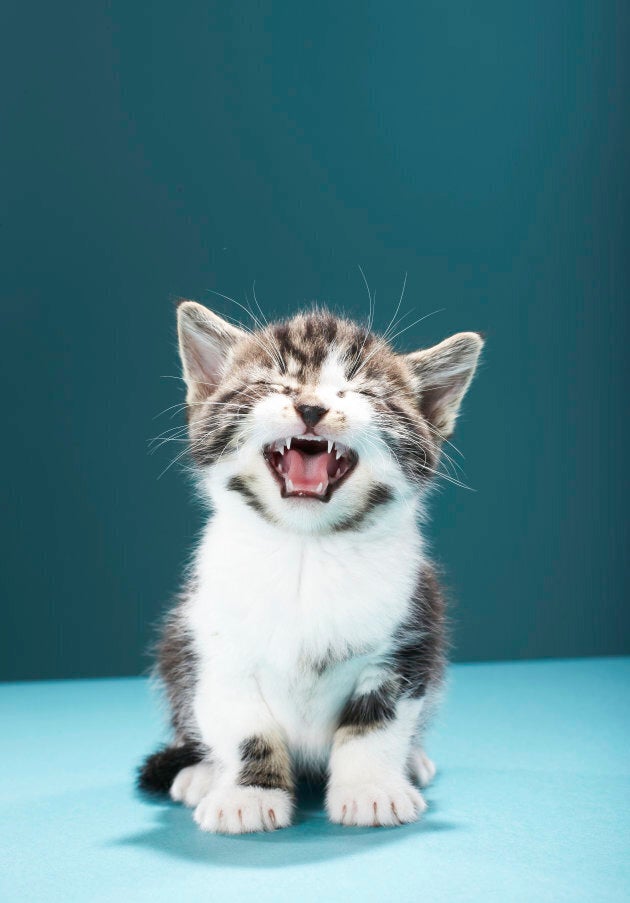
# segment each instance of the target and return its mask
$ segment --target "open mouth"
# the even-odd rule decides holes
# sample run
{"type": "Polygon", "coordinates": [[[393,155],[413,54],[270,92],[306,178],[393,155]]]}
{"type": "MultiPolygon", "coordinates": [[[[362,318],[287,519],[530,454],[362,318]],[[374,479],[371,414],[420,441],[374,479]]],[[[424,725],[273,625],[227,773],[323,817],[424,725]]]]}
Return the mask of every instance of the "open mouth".
{"type": "Polygon", "coordinates": [[[315,436],[303,435],[298,437],[284,438],[264,447],[263,453],[272,473],[280,485],[282,497],[301,497],[312,498],[327,502],[336,488],[347,478],[356,465],[358,459],[357,454],[341,443],[315,436]]]}

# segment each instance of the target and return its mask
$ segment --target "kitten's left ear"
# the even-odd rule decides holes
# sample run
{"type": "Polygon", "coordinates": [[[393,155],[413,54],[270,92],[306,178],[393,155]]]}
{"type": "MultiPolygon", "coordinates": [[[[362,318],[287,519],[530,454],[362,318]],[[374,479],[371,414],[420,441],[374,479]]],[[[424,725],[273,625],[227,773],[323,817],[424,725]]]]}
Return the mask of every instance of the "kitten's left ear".
{"type": "Polygon", "coordinates": [[[406,355],[405,360],[412,370],[416,379],[421,412],[444,438],[448,438],[453,431],[461,403],[475,372],[479,356],[484,344],[483,340],[479,334],[472,332],[467,332],[454,335],[435,346],[406,355]]]}

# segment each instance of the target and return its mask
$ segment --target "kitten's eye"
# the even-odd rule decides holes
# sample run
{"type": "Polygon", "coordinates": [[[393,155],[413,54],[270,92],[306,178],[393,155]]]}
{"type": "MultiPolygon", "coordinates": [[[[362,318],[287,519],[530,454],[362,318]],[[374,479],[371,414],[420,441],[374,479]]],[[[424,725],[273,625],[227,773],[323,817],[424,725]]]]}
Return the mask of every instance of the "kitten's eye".
{"type": "Polygon", "coordinates": [[[289,386],[281,384],[271,383],[271,388],[280,393],[285,394],[290,394],[292,390],[289,386]]]}

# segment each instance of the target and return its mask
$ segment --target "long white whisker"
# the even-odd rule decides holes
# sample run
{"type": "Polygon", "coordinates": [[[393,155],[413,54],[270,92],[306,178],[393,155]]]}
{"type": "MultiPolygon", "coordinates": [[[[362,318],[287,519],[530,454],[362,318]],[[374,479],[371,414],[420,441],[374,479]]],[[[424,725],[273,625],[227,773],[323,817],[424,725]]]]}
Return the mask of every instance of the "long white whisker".
{"type": "MultiPolygon", "coordinates": [[[[248,314],[260,332],[264,332],[265,327],[249,308],[244,305],[233,298],[215,290],[209,289],[207,291],[234,304],[248,314]]],[[[272,361],[282,369],[282,362],[280,357],[276,357],[264,343],[260,338],[260,333],[249,330],[250,336],[255,339],[265,354],[269,356],[272,361]]]]}
{"type": "Polygon", "coordinates": [[[383,339],[386,339],[389,331],[397,316],[401,306],[403,299],[407,282],[407,278],[408,274],[405,271],[404,277],[403,284],[398,303],[395,310],[393,315],[388,324],[383,334],[383,339]]]}
{"type": "MultiPolygon", "coordinates": [[[[410,329],[429,317],[446,309],[443,308],[441,309],[437,309],[417,319],[407,326],[400,330],[388,339],[388,343],[393,343],[394,340],[409,329],[410,329]]],[[[373,356],[384,347],[385,342],[381,339],[376,345],[373,351],[369,353],[355,374],[353,374],[353,378],[359,375],[373,356]]]]}

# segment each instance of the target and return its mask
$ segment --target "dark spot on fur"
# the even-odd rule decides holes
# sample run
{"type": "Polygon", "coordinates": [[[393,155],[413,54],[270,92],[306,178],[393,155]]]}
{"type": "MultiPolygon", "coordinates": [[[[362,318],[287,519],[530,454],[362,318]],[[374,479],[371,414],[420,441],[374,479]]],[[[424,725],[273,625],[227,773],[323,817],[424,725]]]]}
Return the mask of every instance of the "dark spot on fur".
{"type": "Polygon", "coordinates": [[[283,744],[279,741],[274,742],[259,736],[253,736],[240,743],[240,753],[242,760],[242,766],[238,781],[241,786],[254,786],[272,789],[280,789],[291,791],[293,787],[293,780],[289,756],[283,744]]]}
{"type": "Polygon", "coordinates": [[[405,694],[415,698],[423,696],[429,686],[439,686],[443,678],[446,660],[447,635],[444,598],[433,567],[425,566],[421,573],[411,602],[408,616],[398,629],[395,636],[393,657],[395,670],[402,682],[402,687],[405,694]]]}
{"type": "Polygon", "coordinates": [[[290,356],[296,360],[300,365],[306,365],[309,360],[309,351],[308,347],[299,345],[288,324],[281,324],[275,328],[275,336],[278,342],[282,356],[285,358],[290,356]]]}
{"type": "Polygon", "coordinates": [[[399,695],[398,683],[394,678],[386,681],[377,689],[371,692],[352,697],[346,704],[340,716],[339,723],[339,728],[351,728],[355,732],[366,732],[382,726],[386,723],[394,719],[396,712],[396,702],[399,695]]]}
{"type": "Polygon", "coordinates": [[[242,495],[248,505],[268,521],[274,521],[274,519],[266,509],[265,507],[255,494],[244,478],[240,476],[234,476],[229,480],[227,488],[242,495]]]}
{"type": "Polygon", "coordinates": [[[334,527],[336,532],[352,531],[360,529],[364,526],[369,517],[375,510],[381,506],[389,503],[394,497],[391,489],[383,484],[374,484],[369,488],[367,499],[362,508],[342,521],[334,527]]]}

